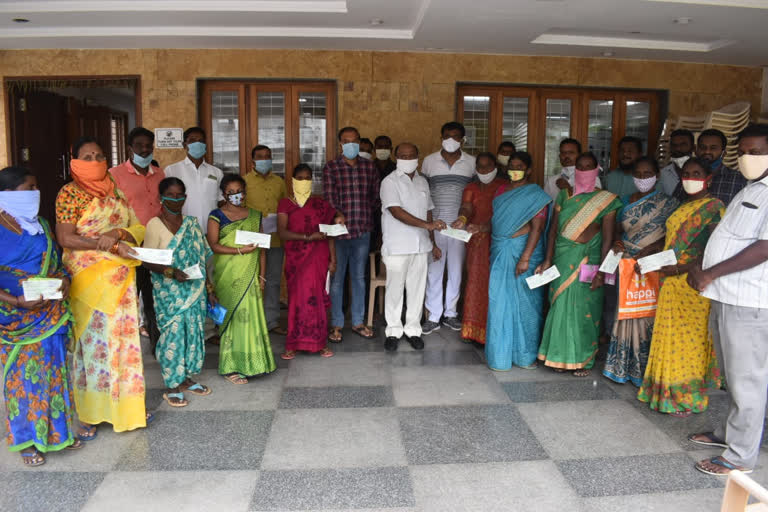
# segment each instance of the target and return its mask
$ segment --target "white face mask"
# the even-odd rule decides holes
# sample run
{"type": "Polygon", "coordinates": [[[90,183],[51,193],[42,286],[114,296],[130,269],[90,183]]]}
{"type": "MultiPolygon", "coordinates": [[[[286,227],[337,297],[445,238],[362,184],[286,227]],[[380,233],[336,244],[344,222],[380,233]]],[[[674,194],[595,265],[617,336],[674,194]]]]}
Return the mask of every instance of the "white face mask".
{"type": "Polygon", "coordinates": [[[447,138],[442,141],[442,148],[448,153],[453,153],[459,150],[461,146],[461,143],[452,138],[447,138]]]}
{"type": "Polygon", "coordinates": [[[391,152],[389,149],[377,149],[376,152],[376,158],[379,160],[387,160],[390,158],[391,152]]]}
{"type": "Polygon", "coordinates": [[[653,175],[652,177],[643,179],[633,178],[634,185],[640,193],[645,193],[651,190],[655,185],[657,181],[657,177],[653,175]]]}
{"type": "Polygon", "coordinates": [[[683,165],[692,157],[689,155],[685,155],[685,156],[674,158],[674,157],[670,159],[675,165],[678,169],[682,169],[683,165]]]}
{"type": "Polygon", "coordinates": [[[418,166],[418,159],[406,160],[401,159],[397,159],[396,164],[396,169],[406,174],[411,174],[417,170],[418,166]]]}
{"type": "Polygon", "coordinates": [[[562,167],[562,175],[570,179],[574,177],[576,168],[575,165],[573,166],[562,167]]]}
{"type": "Polygon", "coordinates": [[[705,180],[695,179],[683,179],[682,182],[683,188],[688,195],[695,195],[701,192],[706,186],[705,180]]]}
{"type": "Polygon", "coordinates": [[[503,166],[507,166],[510,158],[510,155],[504,155],[498,154],[497,157],[497,162],[503,166]]]}
{"type": "Polygon", "coordinates": [[[372,160],[372,154],[367,152],[360,151],[358,154],[358,156],[368,160],[372,160]]]}
{"type": "Polygon", "coordinates": [[[748,180],[754,180],[758,178],[768,170],[768,155],[754,155],[744,154],[738,158],[738,168],[742,175],[748,180]]]}
{"type": "Polygon", "coordinates": [[[486,184],[490,183],[495,179],[497,175],[498,169],[492,169],[494,170],[486,174],[482,174],[478,173],[478,179],[482,182],[480,183],[486,184]]]}

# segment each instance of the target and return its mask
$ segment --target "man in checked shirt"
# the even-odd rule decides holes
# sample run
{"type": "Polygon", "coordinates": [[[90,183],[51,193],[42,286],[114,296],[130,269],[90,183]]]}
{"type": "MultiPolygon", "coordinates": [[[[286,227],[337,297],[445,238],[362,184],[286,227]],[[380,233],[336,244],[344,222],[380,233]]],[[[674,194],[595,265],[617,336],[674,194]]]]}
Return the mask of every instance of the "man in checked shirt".
{"type": "Polygon", "coordinates": [[[330,292],[331,304],[331,331],[329,335],[329,341],[338,343],[342,341],[342,332],[345,322],[343,303],[345,278],[349,267],[351,287],[351,310],[352,330],[358,335],[371,340],[375,334],[364,324],[365,300],[365,268],[369,252],[371,231],[373,230],[373,213],[379,206],[379,196],[380,178],[373,161],[359,157],[360,133],[355,127],[343,127],[338,134],[340,157],[328,162],[323,169],[323,189],[325,197],[336,210],[344,214],[349,234],[334,238],[337,258],[337,268],[332,280],[330,292]]]}

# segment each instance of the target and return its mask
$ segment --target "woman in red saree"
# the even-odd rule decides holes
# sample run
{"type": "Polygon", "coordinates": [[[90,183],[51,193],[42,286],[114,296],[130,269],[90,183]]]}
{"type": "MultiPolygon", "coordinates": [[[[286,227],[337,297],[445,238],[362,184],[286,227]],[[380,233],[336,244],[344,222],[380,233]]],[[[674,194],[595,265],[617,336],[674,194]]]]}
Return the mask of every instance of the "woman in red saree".
{"type": "Polygon", "coordinates": [[[467,229],[474,233],[466,245],[466,259],[467,279],[464,292],[462,322],[462,339],[468,342],[474,341],[485,345],[489,297],[488,292],[490,269],[490,247],[491,243],[490,224],[493,211],[492,204],[499,187],[505,184],[504,180],[497,177],[496,157],[490,153],[484,152],[477,155],[476,166],[478,180],[467,185],[464,190],[458,219],[451,226],[457,229],[467,229]]]}
{"type": "Polygon", "coordinates": [[[293,170],[292,195],[279,201],[278,208],[278,234],[285,245],[285,274],[288,292],[288,332],[286,338],[286,351],[280,356],[284,359],[293,359],[297,351],[319,352],[322,357],[330,357],[335,354],[327,347],[327,310],[330,306],[330,299],[326,289],[327,274],[335,272],[336,260],[333,240],[329,240],[319,229],[320,224],[345,224],[345,217],[334,210],[330,203],[320,197],[311,196],[312,170],[307,164],[300,164],[293,170]]]}

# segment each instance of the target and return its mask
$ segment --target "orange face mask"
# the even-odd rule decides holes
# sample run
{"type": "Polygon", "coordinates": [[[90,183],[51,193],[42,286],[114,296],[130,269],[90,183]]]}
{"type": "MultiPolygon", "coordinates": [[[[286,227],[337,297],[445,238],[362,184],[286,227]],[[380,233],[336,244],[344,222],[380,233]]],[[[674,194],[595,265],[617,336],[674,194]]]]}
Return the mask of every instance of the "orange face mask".
{"type": "Polygon", "coordinates": [[[71,159],[70,166],[73,178],[76,183],[87,192],[97,197],[104,197],[114,195],[114,184],[107,172],[107,161],[89,161],[78,159],[71,159]]]}

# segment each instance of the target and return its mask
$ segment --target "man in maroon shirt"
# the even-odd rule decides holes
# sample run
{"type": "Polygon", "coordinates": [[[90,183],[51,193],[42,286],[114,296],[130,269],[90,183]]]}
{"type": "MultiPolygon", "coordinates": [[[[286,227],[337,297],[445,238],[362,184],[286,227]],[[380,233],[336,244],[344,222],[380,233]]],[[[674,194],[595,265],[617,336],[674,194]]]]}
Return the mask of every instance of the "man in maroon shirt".
{"type": "Polygon", "coordinates": [[[378,172],[372,161],[359,157],[360,133],[355,127],[344,127],[339,132],[338,137],[341,154],[337,159],[327,162],[323,170],[323,189],[325,197],[336,210],[344,214],[349,234],[334,238],[337,257],[337,269],[333,277],[330,292],[332,307],[332,325],[329,341],[340,342],[342,338],[342,329],[344,325],[343,290],[348,266],[349,268],[351,287],[351,310],[352,330],[360,336],[370,339],[374,337],[373,332],[364,324],[365,302],[365,270],[369,252],[371,232],[373,228],[373,213],[379,204],[379,192],[380,180],[378,172]]]}

